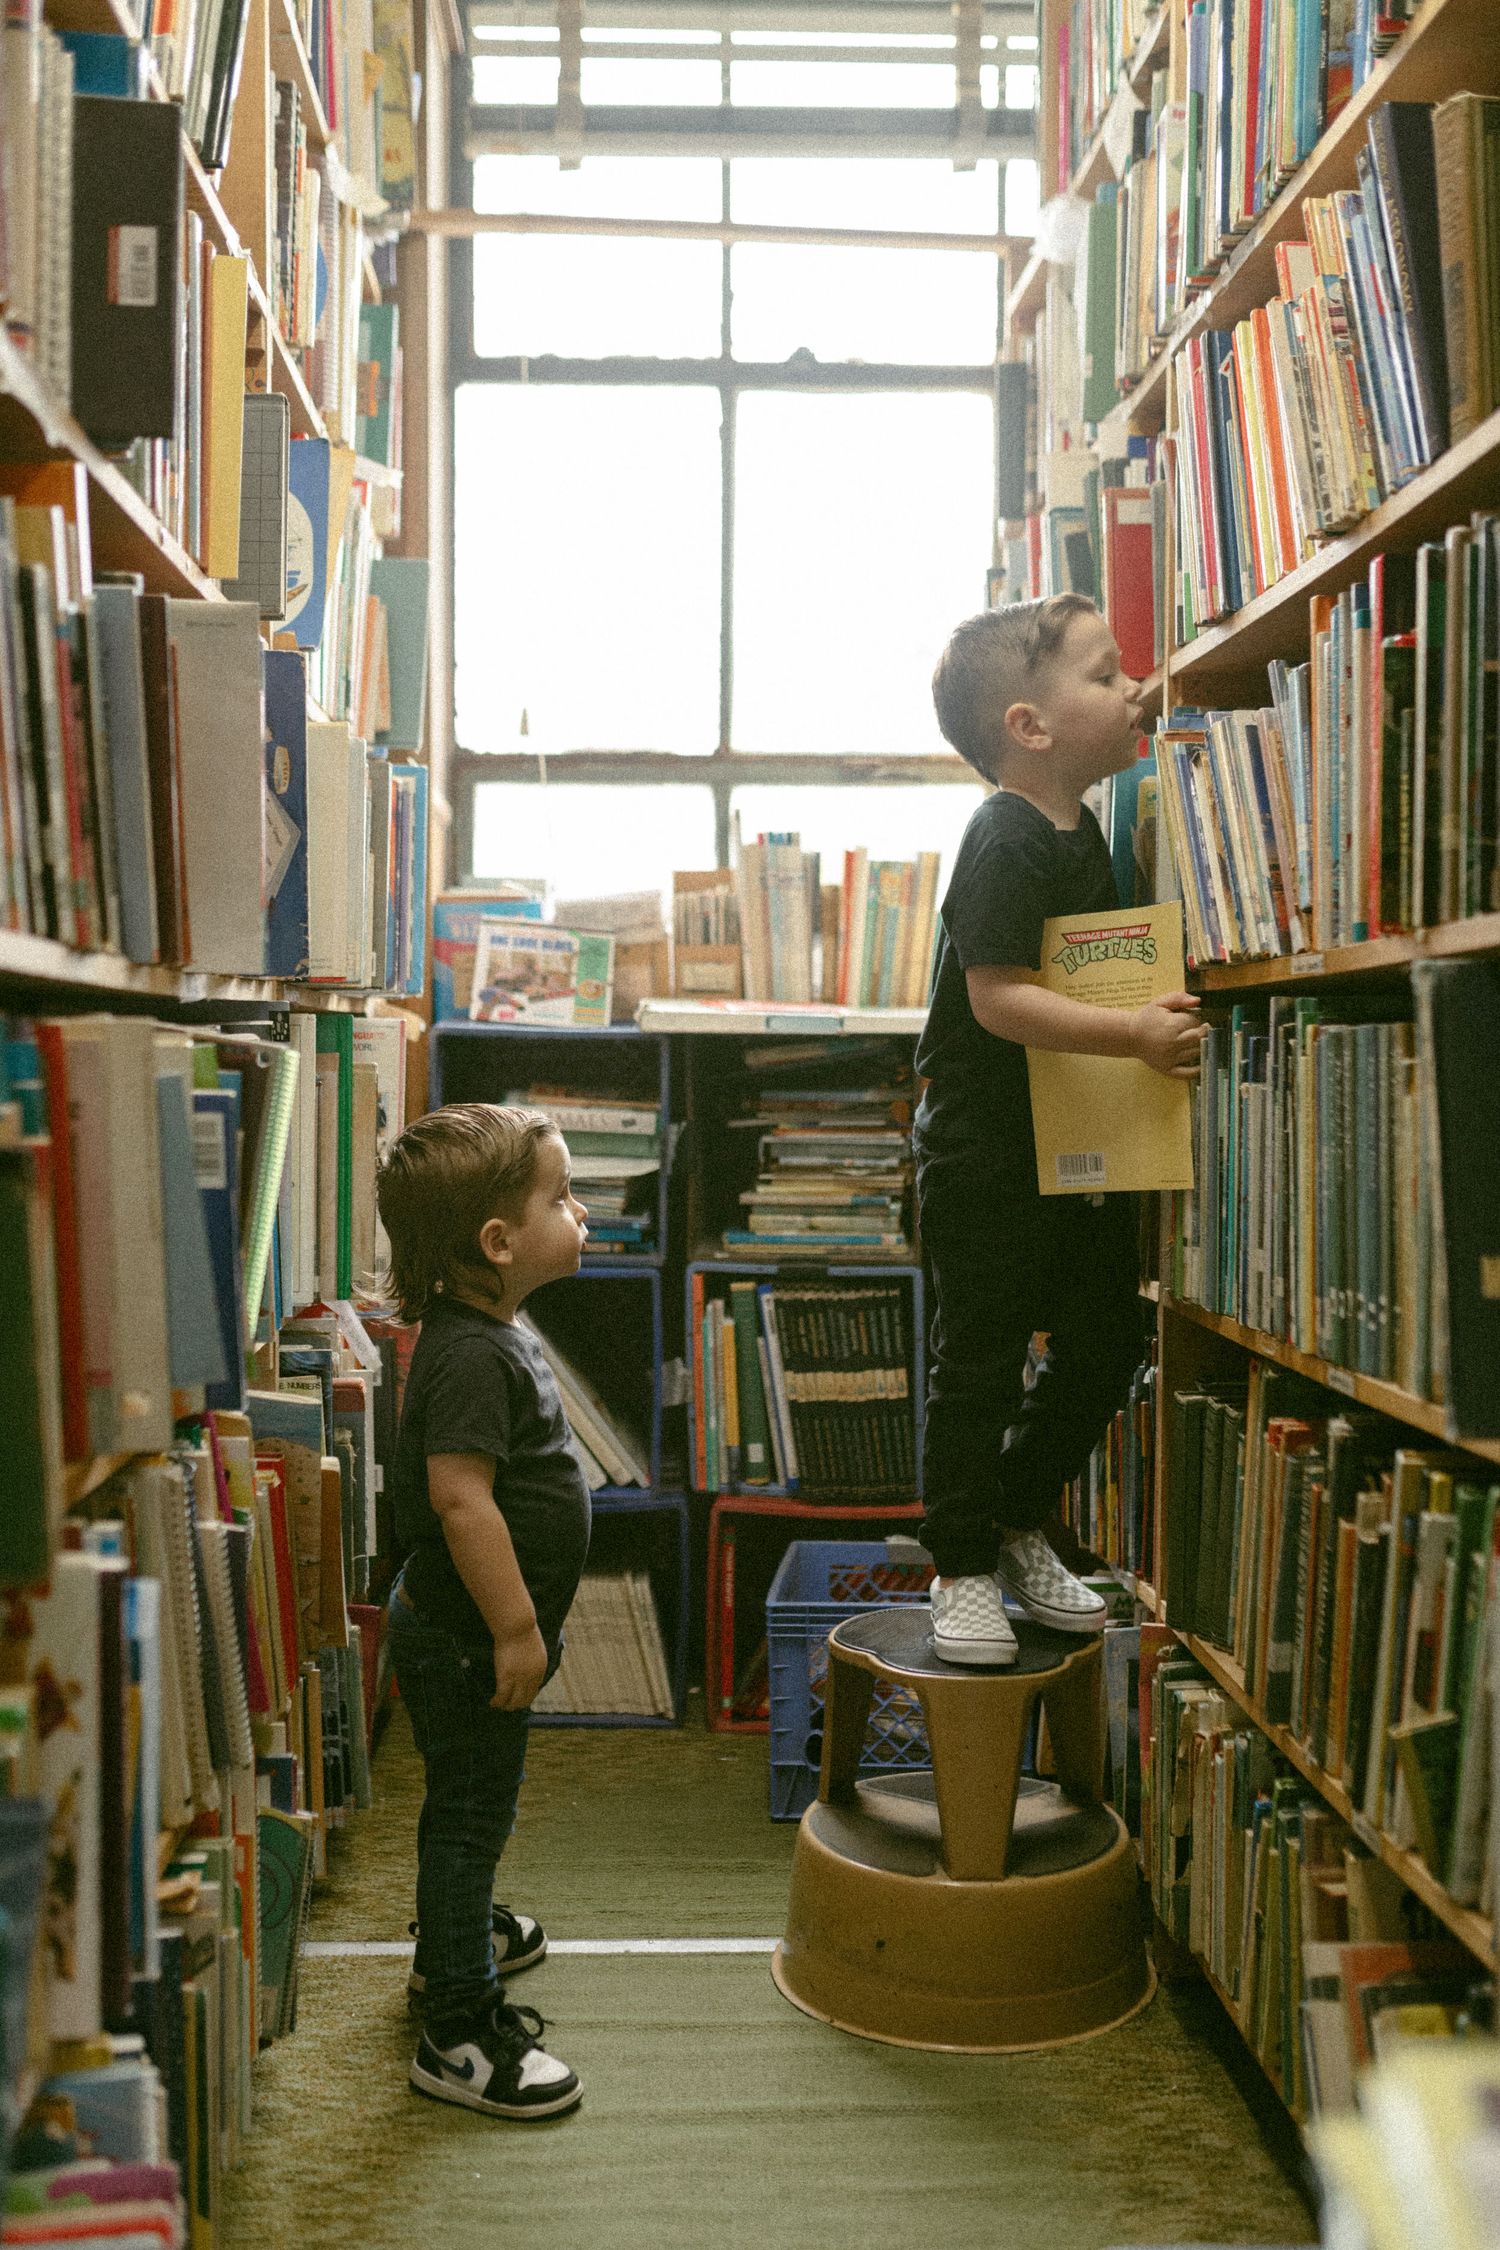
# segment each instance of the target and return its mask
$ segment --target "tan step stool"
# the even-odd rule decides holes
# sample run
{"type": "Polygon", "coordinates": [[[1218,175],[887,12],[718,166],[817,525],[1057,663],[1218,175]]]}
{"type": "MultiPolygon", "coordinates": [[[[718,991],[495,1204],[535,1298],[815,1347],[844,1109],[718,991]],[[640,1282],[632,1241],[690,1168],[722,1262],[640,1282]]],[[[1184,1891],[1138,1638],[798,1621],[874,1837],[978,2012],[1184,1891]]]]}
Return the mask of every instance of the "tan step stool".
{"type": "Polygon", "coordinates": [[[951,1665],[934,1655],[926,1604],[884,1609],[839,1623],[830,1636],[819,1797],[802,1818],[795,1849],[786,1933],[772,1960],[781,1993],[806,2013],[864,2037],[908,2046],[980,2053],[1034,2048],[1088,2036],[1122,2022],[1150,1999],[1156,1984],[1145,1941],[1135,1851],[1122,1821],[1100,1798],[1104,1753],[1100,1638],[1059,1634],[1021,1619],[1018,1663],[1004,1670],[951,1665]],[[903,1687],[922,1707],[934,1770],[859,1782],[857,1770],[875,1681],[903,1687]],[[1021,1777],[1021,1759],[1037,1699],[1042,1702],[1057,1773],[1055,1784],[1021,1777]]]}

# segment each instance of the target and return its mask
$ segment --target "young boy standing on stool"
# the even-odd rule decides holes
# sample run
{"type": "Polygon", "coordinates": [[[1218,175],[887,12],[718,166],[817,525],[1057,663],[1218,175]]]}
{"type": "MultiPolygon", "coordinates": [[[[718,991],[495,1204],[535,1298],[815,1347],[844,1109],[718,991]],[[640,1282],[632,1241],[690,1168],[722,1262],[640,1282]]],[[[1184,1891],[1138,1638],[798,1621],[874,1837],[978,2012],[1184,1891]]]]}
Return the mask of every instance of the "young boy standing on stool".
{"type": "Polygon", "coordinates": [[[426,1792],[418,1831],[417,1956],[409,1989],[425,2020],[409,2083],[419,2092],[494,2116],[530,2120],[570,2110],[582,2097],[577,2074],[541,2047],[536,2011],[507,2006],[502,1978],[541,1959],[547,1943],[538,1923],[493,1903],[495,1869],[514,1823],[532,1700],[559,1659],[562,1626],[582,1573],[590,1532],[590,1498],[553,1377],[532,1333],[514,1318],[531,1290],[577,1271],[586,1235],[585,1208],[571,1193],[568,1149],[549,1118],[527,1110],[465,1102],[421,1116],[395,1144],[379,1176],[379,1209],[391,1243],[392,1284],[403,1318],[423,1324],[407,1380],[392,1478],[395,1531],[404,1560],[388,1613],[394,1670],[424,1764],[426,1792]]]}
{"type": "Polygon", "coordinates": [[[928,1082],[914,1122],[919,1224],[934,1295],[924,1448],[925,1541],[937,1567],[931,1595],[935,1653],[951,1662],[1003,1666],[1018,1654],[1001,1591],[1050,1628],[1089,1633],[1101,1627],[1105,1604],[1059,1561],[1040,1530],[1124,1399],[1141,1352],[1135,1198],[1039,1194],[1025,1048],[1137,1058],[1172,1078],[1195,1074],[1200,1034],[1196,1001],[1182,992],[1126,1014],[1043,991],[1036,981],[1045,919],[1117,908],[1110,854],[1083,791],[1136,757],[1140,699],[1102,614],[1084,596],[1062,595],[976,615],[956,628],[933,677],[941,733],[996,789],[969,821],[942,908],[931,1003],[916,1066],[928,1082]],[[1039,1330],[1050,1340],[1032,1388],[1025,1388],[1028,1347],[1039,1330]]]}

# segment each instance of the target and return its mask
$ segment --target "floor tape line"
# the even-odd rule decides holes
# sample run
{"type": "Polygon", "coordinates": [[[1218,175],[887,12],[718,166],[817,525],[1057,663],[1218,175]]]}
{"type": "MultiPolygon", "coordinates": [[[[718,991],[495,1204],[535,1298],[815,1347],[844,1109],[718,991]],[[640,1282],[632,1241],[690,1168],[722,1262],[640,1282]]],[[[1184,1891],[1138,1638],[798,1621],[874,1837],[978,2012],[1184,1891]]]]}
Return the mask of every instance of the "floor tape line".
{"type": "MultiPolygon", "coordinates": [[[[757,1938],[646,1938],[551,1940],[548,1948],[549,1956],[581,1956],[598,1957],[636,1955],[706,1956],[715,1955],[766,1955],[774,1951],[779,1939],[757,1938]]],[[[309,1942],[301,1949],[305,1959],[365,1958],[411,1958],[415,1947],[408,1941],[309,1942]]]]}

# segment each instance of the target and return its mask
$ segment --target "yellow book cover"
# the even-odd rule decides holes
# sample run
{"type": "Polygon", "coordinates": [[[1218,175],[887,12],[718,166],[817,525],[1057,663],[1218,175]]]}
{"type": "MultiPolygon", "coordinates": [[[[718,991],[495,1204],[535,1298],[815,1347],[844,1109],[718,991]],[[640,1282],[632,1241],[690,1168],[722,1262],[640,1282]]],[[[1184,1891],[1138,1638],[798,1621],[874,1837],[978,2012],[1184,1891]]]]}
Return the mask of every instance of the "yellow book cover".
{"type": "MultiPolygon", "coordinates": [[[[1186,1188],[1194,1185],[1189,1084],[1163,1076],[1138,1060],[1027,1050],[1040,1193],[1044,1195],[1186,1188]]],[[[1043,989],[1096,1005],[1132,1010],[1185,987],[1181,902],[1175,901],[1137,909],[1052,918],[1045,923],[1039,983],[1043,989]]]]}
{"type": "Polygon", "coordinates": [[[209,270],[209,297],[205,341],[205,488],[203,569],[214,578],[234,578],[239,565],[249,260],[242,256],[215,256],[209,270]]]}

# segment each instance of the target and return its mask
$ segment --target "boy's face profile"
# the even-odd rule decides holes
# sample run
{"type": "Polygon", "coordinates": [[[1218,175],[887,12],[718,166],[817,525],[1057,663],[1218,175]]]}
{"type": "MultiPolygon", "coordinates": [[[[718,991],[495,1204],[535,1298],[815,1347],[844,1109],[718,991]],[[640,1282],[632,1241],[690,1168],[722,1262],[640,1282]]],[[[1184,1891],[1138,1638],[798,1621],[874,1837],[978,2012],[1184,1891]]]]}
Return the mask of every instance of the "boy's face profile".
{"type": "Polygon", "coordinates": [[[571,1191],[571,1158],[561,1134],[549,1131],[538,1146],[534,1180],[519,1216],[505,1226],[510,1269],[522,1293],[577,1272],[587,1236],[586,1207],[571,1191]]]}
{"type": "Polygon", "coordinates": [[[1135,756],[1140,729],[1140,685],[1124,672],[1117,643],[1104,617],[1095,611],[1071,618],[1057,651],[1043,663],[1031,698],[1011,706],[1006,715],[1007,733],[1021,747],[1066,762],[1068,774],[1082,786],[1128,766],[1135,756]]]}

